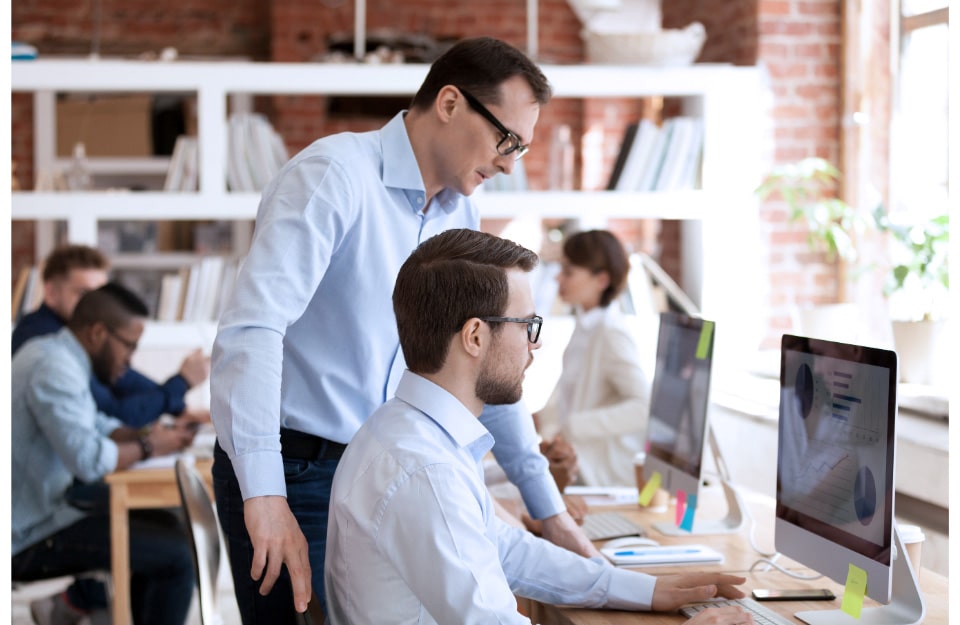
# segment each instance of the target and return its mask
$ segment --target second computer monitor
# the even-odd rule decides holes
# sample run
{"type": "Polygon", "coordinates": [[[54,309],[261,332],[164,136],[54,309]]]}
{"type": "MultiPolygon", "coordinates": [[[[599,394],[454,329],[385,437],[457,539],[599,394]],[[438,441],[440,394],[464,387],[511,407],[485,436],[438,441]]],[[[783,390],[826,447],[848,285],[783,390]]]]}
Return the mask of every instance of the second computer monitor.
{"type": "MultiPolygon", "coordinates": [[[[776,521],[776,547],[779,552],[843,584],[854,576],[861,577],[868,596],[887,606],[863,610],[860,623],[914,623],[922,621],[925,607],[894,527],[897,364],[896,353],[887,350],[789,335],[782,338],[776,521]]],[[[800,612],[796,616],[808,623],[848,623],[853,619],[835,610],[800,612]]]]}
{"type": "Polygon", "coordinates": [[[646,479],[650,480],[655,472],[661,474],[661,487],[675,494],[681,490],[688,495],[698,495],[706,429],[714,334],[714,322],[676,313],[661,313],[658,343],[647,434],[647,450],[644,471],[646,479]]]}

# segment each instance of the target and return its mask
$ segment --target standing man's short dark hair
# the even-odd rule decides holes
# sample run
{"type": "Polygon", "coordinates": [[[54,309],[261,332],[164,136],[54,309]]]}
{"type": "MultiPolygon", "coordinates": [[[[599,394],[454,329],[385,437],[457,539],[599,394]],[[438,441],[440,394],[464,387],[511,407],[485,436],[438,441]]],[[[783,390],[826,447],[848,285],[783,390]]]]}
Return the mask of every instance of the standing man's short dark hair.
{"type": "Polygon", "coordinates": [[[441,88],[447,85],[454,85],[465,90],[485,102],[499,102],[499,88],[504,81],[515,76],[522,76],[528,83],[538,104],[544,105],[552,98],[552,90],[547,79],[538,66],[517,49],[499,40],[488,37],[479,37],[459,41],[432,64],[427,76],[411,102],[411,109],[420,109],[431,106],[441,88]]]}

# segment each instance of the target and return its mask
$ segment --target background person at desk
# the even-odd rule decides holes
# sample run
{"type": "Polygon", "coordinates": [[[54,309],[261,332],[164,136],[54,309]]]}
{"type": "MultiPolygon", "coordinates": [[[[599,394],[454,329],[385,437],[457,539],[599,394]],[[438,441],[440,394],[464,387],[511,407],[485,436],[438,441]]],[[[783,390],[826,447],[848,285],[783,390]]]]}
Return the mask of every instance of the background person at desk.
{"type": "MultiPolygon", "coordinates": [[[[406,112],[400,112],[380,130],[366,133],[342,133],[322,138],[294,157],[263,192],[252,244],[218,328],[211,381],[211,407],[219,445],[214,452],[213,480],[221,524],[228,541],[235,591],[244,623],[293,623],[295,609],[305,611],[312,588],[322,603],[328,501],[333,475],[343,449],[369,414],[391,397],[405,368],[389,299],[399,267],[415,247],[429,236],[453,228],[479,228],[479,210],[468,197],[491,176],[512,172],[517,159],[529,150],[541,107],[550,99],[550,86],[540,69],[517,49],[493,38],[483,37],[459,41],[434,62],[406,112]]],[[[544,537],[582,553],[598,553],[567,512],[538,447],[528,410],[522,404],[493,407],[482,419],[498,440],[493,452],[513,483],[517,484],[532,515],[543,520],[544,537]]]]}
{"type": "MultiPolygon", "coordinates": [[[[163,414],[170,414],[198,422],[209,422],[209,410],[187,410],[183,397],[188,390],[207,379],[210,365],[210,358],[197,349],[183,360],[179,372],[162,384],[158,384],[135,370],[129,369],[117,380],[107,384],[91,377],[90,385],[99,410],[122,421],[127,425],[138,427],[154,422],[163,414]]],[[[30,339],[57,332],[68,322],[82,294],[106,284],[109,267],[108,259],[97,249],[82,245],[65,245],[55,249],[44,261],[42,276],[44,298],[39,308],[23,317],[15,327],[11,341],[13,355],[30,339]]]]}
{"type": "MultiPolygon", "coordinates": [[[[54,334],[29,341],[12,359],[12,579],[29,581],[110,568],[110,522],[107,510],[82,510],[68,503],[68,492],[75,478],[89,483],[144,458],[179,451],[191,443],[194,431],[183,421],[144,433],[98,411],[88,382],[93,374],[107,385],[125,372],[142,332],[148,309],[135,294],[111,282],[82,296],[67,327],[54,334]]],[[[181,625],[187,614],[194,585],[192,557],[187,538],[174,515],[160,510],[130,512],[131,583],[135,625],[181,625]]],[[[68,624],[76,622],[89,611],[106,608],[104,589],[74,584],[63,594],[30,604],[37,623],[68,624]]]]}
{"type": "MultiPolygon", "coordinates": [[[[517,611],[516,594],[547,603],[638,610],[672,610],[685,603],[715,596],[743,597],[733,585],[743,583],[745,578],[721,574],[695,574],[655,577],[611,566],[600,559],[587,559],[504,523],[495,513],[479,467],[494,438],[478,419],[486,404],[510,404],[521,400],[523,376],[538,346],[542,319],[535,314],[528,273],[539,261],[534,253],[512,242],[472,230],[450,230],[426,240],[403,264],[397,278],[392,300],[407,368],[393,397],[366,420],[345,451],[333,480],[325,577],[331,625],[462,623],[530,623],[517,611]]],[[[739,608],[710,610],[692,620],[704,623],[749,623],[739,608]]]]}
{"type": "Polygon", "coordinates": [[[557,277],[559,298],[575,308],[576,326],[563,355],[563,368],[559,381],[544,407],[534,415],[543,440],[542,450],[549,459],[555,476],[575,449],[581,483],[591,486],[629,486],[635,483],[633,457],[643,449],[650,398],[650,382],[642,367],[638,347],[616,300],[625,287],[629,270],[629,259],[620,241],[608,230],[592,230],[571,235],[564,241],[560,273],[557,277]]]}

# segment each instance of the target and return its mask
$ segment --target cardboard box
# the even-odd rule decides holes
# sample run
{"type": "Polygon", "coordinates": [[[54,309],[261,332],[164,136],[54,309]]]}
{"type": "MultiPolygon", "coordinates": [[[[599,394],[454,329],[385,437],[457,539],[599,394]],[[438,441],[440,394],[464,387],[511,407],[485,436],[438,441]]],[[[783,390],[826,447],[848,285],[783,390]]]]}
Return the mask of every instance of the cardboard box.
{"type": "Polygon", "coordinates": [[[153,155],[151,116],[152,99],[149,95],[69,97],[57,100],[57,155],[64,157],[72,156],[74,146],[79,140],[85,144],[87,156],[149,156],[153,155]]]}

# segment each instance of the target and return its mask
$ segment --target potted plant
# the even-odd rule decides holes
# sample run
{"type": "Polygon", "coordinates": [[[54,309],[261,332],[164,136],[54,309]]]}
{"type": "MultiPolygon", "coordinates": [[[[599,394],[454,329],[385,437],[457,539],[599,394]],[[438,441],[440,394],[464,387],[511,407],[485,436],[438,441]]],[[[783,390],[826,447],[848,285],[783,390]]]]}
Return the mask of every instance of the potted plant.
{"type": "Polygon", "coordinates": [[[847,279],[859,259],[856,242],[870,225],[858,210],[837,196],[841,173],[824,158],[811,157],[775,167],[755,191],[761,199],[778,194],[790,209],[790,221],[803,223],[807,230],[807,243],[811,251],[824,254],[827,263],[836,263],[838,276],[837,303],[800,309],[799,330],[807,335],[838,340],[850,340],[860,323],[859,312],[856,305],[847,301],[847,279]]]}
{"type": "Polygon", "coordinates": [[[948,249],[949,245],[949,217],[946,213],[926,220],[896,222],[879,209],[874,215],[878,228],[889,235],[890,244],[890,268],[886,278],[885,293],[889,299],[892,320],[894,345],[900,357],[901,381],[928,384],[935,382],[938,349],[945,343],[946,314],[949,285],[948,249]]]}

